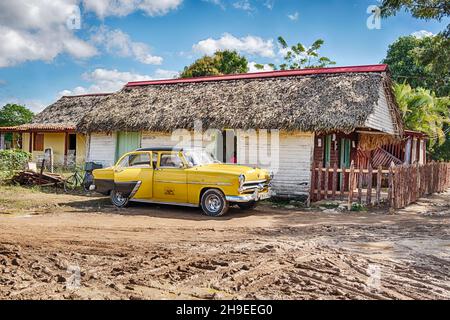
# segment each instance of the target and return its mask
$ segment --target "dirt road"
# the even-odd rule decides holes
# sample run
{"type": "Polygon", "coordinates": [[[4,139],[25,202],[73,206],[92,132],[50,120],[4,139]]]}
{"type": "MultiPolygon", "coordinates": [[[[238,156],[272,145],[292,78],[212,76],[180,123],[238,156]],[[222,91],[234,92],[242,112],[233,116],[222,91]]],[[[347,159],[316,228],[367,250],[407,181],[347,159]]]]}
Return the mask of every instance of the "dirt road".
{"type": "Polygon", "coordinates": [[[201,215],[198,209],[150,205],[135,205],[127,209],[118,210],[110,206],[108,200],[103,198],[45,193],[18,188],[0,187],[0,299],[190,299],[194,298],[209,299],[243,298],[256,299],[450,299],[450,192],[422,200],[417,204],[391,215],[380,212],[327,214],[313,211],[277,209],[267,205],[250,212],[233,209],[224,217],[212,219],[201,215]]]}

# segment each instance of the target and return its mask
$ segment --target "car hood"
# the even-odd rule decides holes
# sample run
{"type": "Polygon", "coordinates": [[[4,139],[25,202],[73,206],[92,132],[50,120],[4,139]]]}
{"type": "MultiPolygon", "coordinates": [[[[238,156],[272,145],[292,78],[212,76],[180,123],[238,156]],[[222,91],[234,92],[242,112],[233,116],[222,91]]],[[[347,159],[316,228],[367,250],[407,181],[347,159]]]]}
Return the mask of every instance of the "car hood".
{"type": "Polygon", "coordinates": [[[269,174],[267,170],[240,165],[226,164],[209,164],[207,165],[198,166],[191,169],[200,172],[211,172],[225,174],[230,174],[239,176],[241,174],[245,175],[246,181],[254,181],[268,178],[269,174]]]}

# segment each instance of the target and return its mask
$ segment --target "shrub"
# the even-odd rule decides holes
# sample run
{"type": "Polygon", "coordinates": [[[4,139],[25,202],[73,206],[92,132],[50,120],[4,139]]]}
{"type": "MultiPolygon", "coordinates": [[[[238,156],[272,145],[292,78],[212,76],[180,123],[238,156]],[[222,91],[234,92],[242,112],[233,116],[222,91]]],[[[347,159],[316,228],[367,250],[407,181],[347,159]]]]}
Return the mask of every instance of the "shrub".
{"type": "Polygon", "coordinates": [[[0,178],[5,178],[8,176],[12,175],[14,170],[21,170],[27,162],[31,160],[31,154],[25,151],[19,150],[0,150],[0,178]]]}

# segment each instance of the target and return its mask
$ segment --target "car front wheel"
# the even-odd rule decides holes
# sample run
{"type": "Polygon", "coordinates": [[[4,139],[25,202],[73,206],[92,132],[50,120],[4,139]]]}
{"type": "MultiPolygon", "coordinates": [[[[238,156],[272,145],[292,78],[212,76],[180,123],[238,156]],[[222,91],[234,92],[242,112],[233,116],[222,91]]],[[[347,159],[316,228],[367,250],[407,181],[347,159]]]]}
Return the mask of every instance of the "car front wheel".
{"type": "Polygon", "coordinates": [[[226,213],[229,208],[229,204],[224,195],[221,191],[214,189],[210,189],[203,194],[201,198],[201,206],[204,213],[209,216],[217,217],[222,215],[226,213]]]}
{"type": "Polygon", "coordinates": [[[114,190],[112,190],[110,196],[111,197],[111,201],[115,207],[121,208],[127,206],[129,200],[128,197],[124,197],[121,192],[114,190]]]}

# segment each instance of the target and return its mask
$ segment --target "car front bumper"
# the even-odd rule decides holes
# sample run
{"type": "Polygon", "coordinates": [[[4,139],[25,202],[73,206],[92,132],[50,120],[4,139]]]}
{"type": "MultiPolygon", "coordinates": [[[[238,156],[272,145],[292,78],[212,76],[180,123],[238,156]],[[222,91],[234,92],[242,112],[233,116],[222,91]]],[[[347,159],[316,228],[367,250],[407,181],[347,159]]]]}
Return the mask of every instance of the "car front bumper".
{"type": "Polygon", "coordinates": [[[257,192],[257,191],[252,194],[241,195],[237,196],[227,196],[225,197],[227,201],[235,203],[244,203],[256,201],[260,201],[265,200],[271,198],[273,194],[271,190],[269,188],[269,191],[263,192],[257,192]]]}

